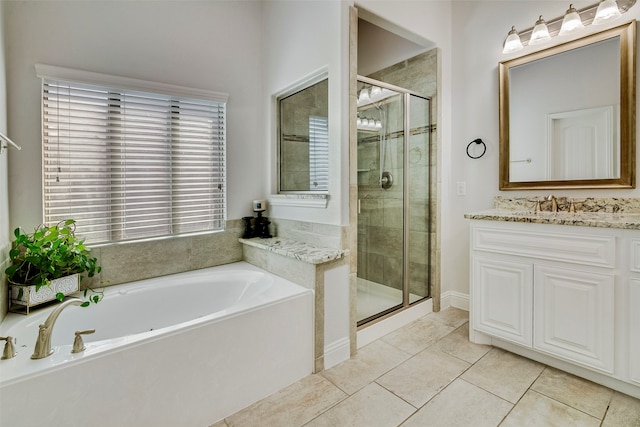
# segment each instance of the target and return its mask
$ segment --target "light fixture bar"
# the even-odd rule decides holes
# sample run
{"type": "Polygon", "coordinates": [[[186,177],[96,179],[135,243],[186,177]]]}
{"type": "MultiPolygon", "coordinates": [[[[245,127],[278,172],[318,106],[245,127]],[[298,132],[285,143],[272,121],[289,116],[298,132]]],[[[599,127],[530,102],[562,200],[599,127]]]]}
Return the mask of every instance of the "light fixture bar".
{"type": "MultiPolygon", "coordinates": [[[[577,10],[583,24],[587,26],[592,23],[593,20],[600,2],[597,3],[582,9],[577,10]]],[[[549,33],[551,37],[558,35],[562,25],[564,14],[562,16],[546,21],[549,33]]],[[[636,4],[636,0],[617,0],[618,7],[621,13],[625,13],[636,4]]],[[[531,36],[534,27],[531,27],[518,33],[523,46],[528,46],[531,36]]]]}

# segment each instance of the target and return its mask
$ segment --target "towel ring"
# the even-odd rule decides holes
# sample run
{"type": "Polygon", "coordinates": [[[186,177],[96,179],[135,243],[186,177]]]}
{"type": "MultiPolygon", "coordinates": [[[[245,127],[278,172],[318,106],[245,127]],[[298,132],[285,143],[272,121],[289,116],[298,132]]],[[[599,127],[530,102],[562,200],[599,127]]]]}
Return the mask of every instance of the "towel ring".
{"type": "Polygon", "coordinates": [[[486,144],[479,138],[470,142],[467,147],[466,150],[467,155],[472,159],[476,159],[481,158],[486,152],[486,148],[487,150],[486,144]],[[478,144],[482,144],[483,148],[483,149],[482,153],[477,156],[473,156],[469,153],[469,149],[473,143],[478,144]]]}

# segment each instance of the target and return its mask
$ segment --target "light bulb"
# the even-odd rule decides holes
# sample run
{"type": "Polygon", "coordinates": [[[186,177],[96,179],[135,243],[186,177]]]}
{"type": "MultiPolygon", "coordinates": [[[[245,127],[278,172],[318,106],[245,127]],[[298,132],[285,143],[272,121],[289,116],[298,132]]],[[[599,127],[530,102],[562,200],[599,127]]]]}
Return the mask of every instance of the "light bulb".
{"type": "Polygon", "coordinates": [[[374,100],[380,98],[382,94],[382,90],[381,88],[376,86],[372,86],[370,92],[370,99],[374,100]]]}
{"type": "Polygon", "coordinates": [[[373,126],[377,129],[382,129],[382,122],[378,120],[376,121],[375,122],[375,126],[373,126]]]}
{"type": "Polygon", "coordinates": [[[581,18],[576,9],[571,4],[564,17],[563,20],[559,35],[564,35],[578,30],[584,28],[581,18]]]}
{"type": "Polygon", "coordinates": [[[602,0],[599,4],[596,13],[595,17],[592,23],[596,25],[601,24],[612,21],[619,18],[621,14],[616,1],[614,0],[602,0]]]}
{"type": "Polygon", "coordinates": [[[365,88],[363,88],[360,93],[359,95],[358,102],[359,103],[361,104],[370,102],[370,98],[368,90],[365,88]]]}
{"type": "Polygon", "coordinates": [[[524,49],[519,36],[514,26],[512,28],[509,32],[507,37],[505,40],[503,48],[503,54],[515,52],[524,49]]]}
{"type": "Polygon", "coordinates": [[[533,45],[542,43],[548,41],[552,37],[550,37],[546,23],[541,14],[538,20],[537,20],[532,32],[531,37],[529,41],[529,44],[533,45]]]}

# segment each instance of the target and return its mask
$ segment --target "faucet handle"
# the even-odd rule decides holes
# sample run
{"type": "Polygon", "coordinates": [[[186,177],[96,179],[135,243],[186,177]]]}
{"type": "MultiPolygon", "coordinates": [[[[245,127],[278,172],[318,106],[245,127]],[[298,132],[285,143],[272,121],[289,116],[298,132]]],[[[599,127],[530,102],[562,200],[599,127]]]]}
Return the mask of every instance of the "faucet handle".
{"type": "Polygon", "coordinates": [[[0,337],[0,340],[4,340],[6,341],[1,359],[3,360],[12,358],[16,356],[17,352],[15,351],[14,342],[14,338],[10,336],[6,336],[8,337],[0,337]]]}
{"type": "Polygon", "coordinates": [[[85,350],[84,341],[83,343],[82,335],[87,334],[91,334],[95,333],[95,329],[91,329],[89,330],[79,331],[75,331],[75,337],[73,347],[71,353],[77,353],[81,352],[85,350]]]}

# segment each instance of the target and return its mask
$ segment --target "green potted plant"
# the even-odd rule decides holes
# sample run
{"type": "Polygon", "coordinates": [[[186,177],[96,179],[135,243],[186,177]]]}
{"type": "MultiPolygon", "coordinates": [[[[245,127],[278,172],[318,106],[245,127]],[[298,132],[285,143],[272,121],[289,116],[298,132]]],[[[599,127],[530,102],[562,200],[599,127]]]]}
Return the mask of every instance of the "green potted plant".
{"type": "MultiPolygon", "coordinates": [[[[15,240],[9,253],[10,259],[10,266],[4,270],[11,287],[11,303],[26,308],[27,315],[32,306],[55,299],[63,300],[65,295],[78,291],[80,282],[85,277],[92,277],[101,271],[101,267],[97,263],[97,258],[90,256],[90,251],[84,244],[84,240],[79,238],[75,234],[75,220],[69,219],[48,227],[44,225],[37,227],[33,233],[28,234],[23,232],[21,228],[16,228],[14,232],[15,240]]],[[[90,301],[97,303],[101,297],[101,293],[95,293],[83,305],[89,305],[90,301]]]]}

